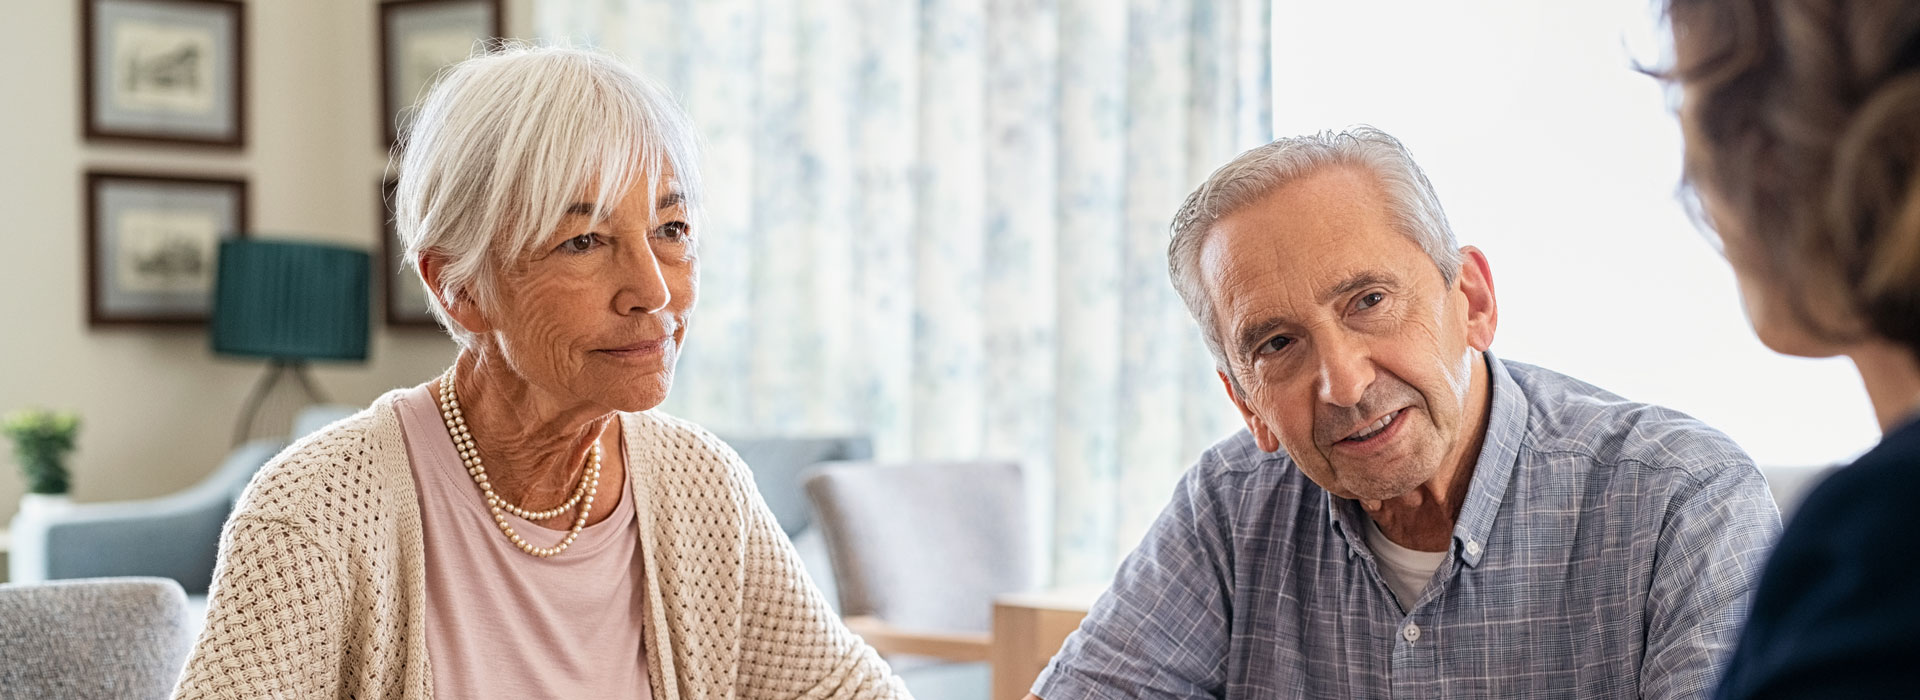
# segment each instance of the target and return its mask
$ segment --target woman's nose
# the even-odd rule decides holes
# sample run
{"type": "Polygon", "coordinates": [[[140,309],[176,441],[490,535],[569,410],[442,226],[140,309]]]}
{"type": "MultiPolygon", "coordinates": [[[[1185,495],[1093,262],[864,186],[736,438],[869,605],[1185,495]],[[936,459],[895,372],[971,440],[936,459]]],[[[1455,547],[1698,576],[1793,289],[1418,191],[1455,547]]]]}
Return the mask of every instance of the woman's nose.
{"type": "Polygon", "coordinates": [[[637,313],[644,314],[655,313],[665,308],[671,300],[672,295],[658,260],[649,246],[641,245],[636,252],[626,257],[626,261],[620,266],[622,283],[614,301],[617,311],[624,314],[637,313]]]}

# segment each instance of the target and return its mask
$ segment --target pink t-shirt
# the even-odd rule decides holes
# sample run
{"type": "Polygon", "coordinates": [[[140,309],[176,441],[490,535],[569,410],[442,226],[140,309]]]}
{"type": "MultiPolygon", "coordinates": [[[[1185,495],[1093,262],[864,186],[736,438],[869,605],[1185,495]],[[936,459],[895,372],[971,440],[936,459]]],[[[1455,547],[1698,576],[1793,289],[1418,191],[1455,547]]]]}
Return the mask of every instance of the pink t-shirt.
{"type": "MultiPolygon", "coordinates": [[[[642,633],[645,616],[638,522],[625,484],[600,484],[594,508],[614,507],[610,518],[585,528],[567,551],[545,560],[523,553],[500,532],[447,433],[429,383],[402,394],[397,405],[419,500],[425,553],[426,629],[434,695],[445,698],[526,698],[530,697],[651,698],[642,633]]],[[[566,534],[508,514],[509,524],[533,545],[550,546],[566,534]]]]}

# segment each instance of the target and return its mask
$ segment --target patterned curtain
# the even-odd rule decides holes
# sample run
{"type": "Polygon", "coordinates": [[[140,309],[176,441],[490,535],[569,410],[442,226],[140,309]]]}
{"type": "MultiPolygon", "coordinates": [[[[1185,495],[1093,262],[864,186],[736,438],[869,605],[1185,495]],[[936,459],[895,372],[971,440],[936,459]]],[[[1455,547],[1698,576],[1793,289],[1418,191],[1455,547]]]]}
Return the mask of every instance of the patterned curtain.
{"type": "Polygon", "coordinates": [[[1173,481],[1210,444],[1240,425],[1164,269],[1168,219],[1189,190],[1233,154],[1271,138],[1270,0],[538,0],[537,34],[551,41],[598,46],[619,55],[675,92],[704,136],[708,202],[699,304],[668,411],[728,434],[857,433],[871,435],[879,459],[1013,458],[1026,464],[1048,567],[1059,584],[1104,580],[1164,505],[1173,481]]]}

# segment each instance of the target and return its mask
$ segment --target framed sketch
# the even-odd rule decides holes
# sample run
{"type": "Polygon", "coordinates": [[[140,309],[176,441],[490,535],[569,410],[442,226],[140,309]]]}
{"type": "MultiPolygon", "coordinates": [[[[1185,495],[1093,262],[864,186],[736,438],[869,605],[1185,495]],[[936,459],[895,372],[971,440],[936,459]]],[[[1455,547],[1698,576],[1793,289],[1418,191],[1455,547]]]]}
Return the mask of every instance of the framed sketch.
{"type": "Polygon", "coordinates": [[[83,0],[83,130],[87,138],[240,147],[245,143],[244,4],[235,0],[83,0]]]}
{"type": "Polygon", "coordinates": [[[381,89],[386,142],[391,147],[409,123],[413,105],[421,98],[441,70],[470,56],[484,43],[501,35],[501,6],[499,0],[390,0],[380,5],[381,89]]]}
{"type": "Polygon", "coordinates": [[[93,325],[205,322],[210,312],[219,241],[226,238],[244,236],[247,229],[247,184],[244,180],[90,171],[86,175],[87,203],[87,271],[89,322],[93,325]]]}
{"type": "Polygon", "coordinates": [[[398,236],[393,209],[394,193],[397,182],[389,178],[382,182],[380,189],[382,220],[382,249],[384,288],[384,315],[388,326],[438,329],[439,325],[432,315],[428,296],[415,270],[406,264],[403,245],[398,236]]]}

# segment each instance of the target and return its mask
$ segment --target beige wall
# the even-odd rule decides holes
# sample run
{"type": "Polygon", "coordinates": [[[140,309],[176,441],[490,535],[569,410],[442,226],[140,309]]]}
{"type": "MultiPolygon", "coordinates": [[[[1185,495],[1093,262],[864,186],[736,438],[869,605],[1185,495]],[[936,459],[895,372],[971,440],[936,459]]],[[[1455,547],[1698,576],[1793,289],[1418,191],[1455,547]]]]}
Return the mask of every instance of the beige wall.
{"type": "MultiPolygon", "coordinates": [[[[88,167],[244,176],[249,181],[251,227],[265,235],[296,235],[363,246],[377,253],[379,236],[376,189],[386,163],[377,108],[376,0],[252,0],[246,7],[248,145],[241,151],[86,143],[80,135],[78,3],[73,0],[10,2],[4,12],[8,38],[0,47],[0,159],[0,412],[29,405],[76,409],[85,421],[72,466],[77,501],[154,497],[187,486],[213,469],[230,447],[232,426],[263,363],[211,355],[203,329],[89,328],[85,320],[82,179],[88,167]]],[[[433,374],[451,358],[452,344],[438,331],[387,330],[376,317],[368,364],[316,367],[315,380],[335,401],[366,403],[388,388],[413,384],[433,374]]],[[[0,522],[12,515],[24,486],[8,446],[0,461],[0,522]]],[[[531,0],[507,0],[506,33],[524,36],[529,29],[531,0]]]]}

